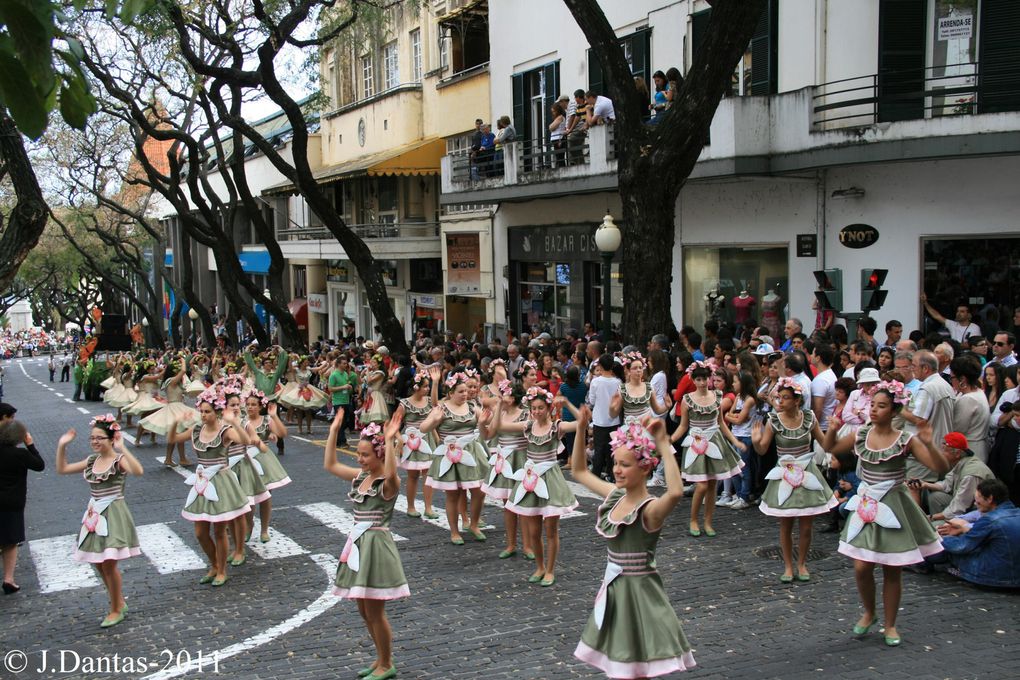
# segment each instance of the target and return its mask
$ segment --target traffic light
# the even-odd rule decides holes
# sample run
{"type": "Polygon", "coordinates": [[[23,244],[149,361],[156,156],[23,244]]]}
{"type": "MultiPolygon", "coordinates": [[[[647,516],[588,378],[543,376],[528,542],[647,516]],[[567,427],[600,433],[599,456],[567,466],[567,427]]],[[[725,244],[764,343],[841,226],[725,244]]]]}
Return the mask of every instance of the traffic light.
{"type": "Polygon", "coordinates": [[[888,294],[887,290],[881,289],[888,274],[888,270],[882,269],[861,269],[861,309],[865,312],[877,310],[883,306],[888,294]]]}
{"type": "Polygon", "coordinates": [[[819,290],[815,290],[815,295],[821,309],[828,311],[841,311],[843,302],[842,271],[837,268],[831,269],[817,270],[813,272],[817,282],[819,290]]]}

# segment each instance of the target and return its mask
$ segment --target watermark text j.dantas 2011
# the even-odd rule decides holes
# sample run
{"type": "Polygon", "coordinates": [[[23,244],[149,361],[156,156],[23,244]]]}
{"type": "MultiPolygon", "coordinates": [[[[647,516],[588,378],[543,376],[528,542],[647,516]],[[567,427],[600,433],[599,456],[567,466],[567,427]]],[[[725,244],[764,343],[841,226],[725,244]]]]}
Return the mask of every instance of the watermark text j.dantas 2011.
{"type": "Polygon", "coordinates": [[[162,649],[153,656],[135,656],[118,654],[94,655],[86,654],[70,649],[49,649],[33,650],[30,654],[14,648],[4,653],[1,669],[12,674],[23,673],[56,675],[73,673],[82,675],[99,674],[107,675],[126,674],[136,675],[153,672],[182,671],[189,673],[220,673],[219,652],[162,649]]]}

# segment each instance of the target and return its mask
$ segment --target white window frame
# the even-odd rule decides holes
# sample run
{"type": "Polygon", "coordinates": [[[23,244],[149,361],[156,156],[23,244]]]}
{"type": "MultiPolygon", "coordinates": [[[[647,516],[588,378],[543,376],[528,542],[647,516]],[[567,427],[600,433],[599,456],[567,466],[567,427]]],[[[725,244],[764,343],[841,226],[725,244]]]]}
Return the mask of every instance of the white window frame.
{"type": "Polygon", "coordinates": [[[400,84],[399,69],[399,58],[397,41],[395,40],[383,46],[384,86],[384,90],[388,90],[396,88],[400,84]]]}
{"type": "Polygon", "coordinates": [[[363,98],[367,99],[375,95],[374,76],[374,65],[371,53],[361,56],[361,74],[363,98]]]}
{"type": "Polygon", "coordinates": [[[421,82],[423,73],[423,56],[422,52],[421,33],[421,29],[416,29],[410,32],[411,59],[412,63],[412,82],[421,82]]]}

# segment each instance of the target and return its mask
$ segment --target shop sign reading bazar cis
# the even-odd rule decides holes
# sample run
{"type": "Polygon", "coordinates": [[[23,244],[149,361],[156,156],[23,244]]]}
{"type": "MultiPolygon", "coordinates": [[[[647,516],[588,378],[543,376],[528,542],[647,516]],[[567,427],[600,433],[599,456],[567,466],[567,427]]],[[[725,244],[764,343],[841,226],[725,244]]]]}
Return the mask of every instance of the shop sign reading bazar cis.
{"type": "Polygon", "coordinates": [[[848,248],[857,249],[865,248],[875,243],[879,238],[879,233],[877,229],[871,225],[861,224],[851,224],[840,230],[839,235],[840,243],[848,248]]]}

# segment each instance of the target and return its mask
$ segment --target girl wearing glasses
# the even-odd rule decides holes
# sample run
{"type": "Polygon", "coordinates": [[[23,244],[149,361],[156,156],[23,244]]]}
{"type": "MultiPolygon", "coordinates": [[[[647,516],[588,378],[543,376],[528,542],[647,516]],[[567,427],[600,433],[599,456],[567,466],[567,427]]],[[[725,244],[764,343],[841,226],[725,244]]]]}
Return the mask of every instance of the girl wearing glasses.
{"type": "Polygon", "coordinates": [[[82,473],[89,485],[91,497],[84,515],[74,554],[74,560],[96,565],[108,592],[111,610],[99,625],[105,629],[122,622],[128,607],[123,596],[121,575],[118,568],[118,561],[141,554],[134,521],[124,498],[125,479],[128,474],[143,475],[143,467],[135,457],[126,449],[119,425],[112,413],[92,419],[89,441],[92,452],[85,460],[69,464],[66,459],[66,447],[76,438],[76,432],[72,427],[59,439],[56,455],[56,469],[59,474],[82,473]]]}

